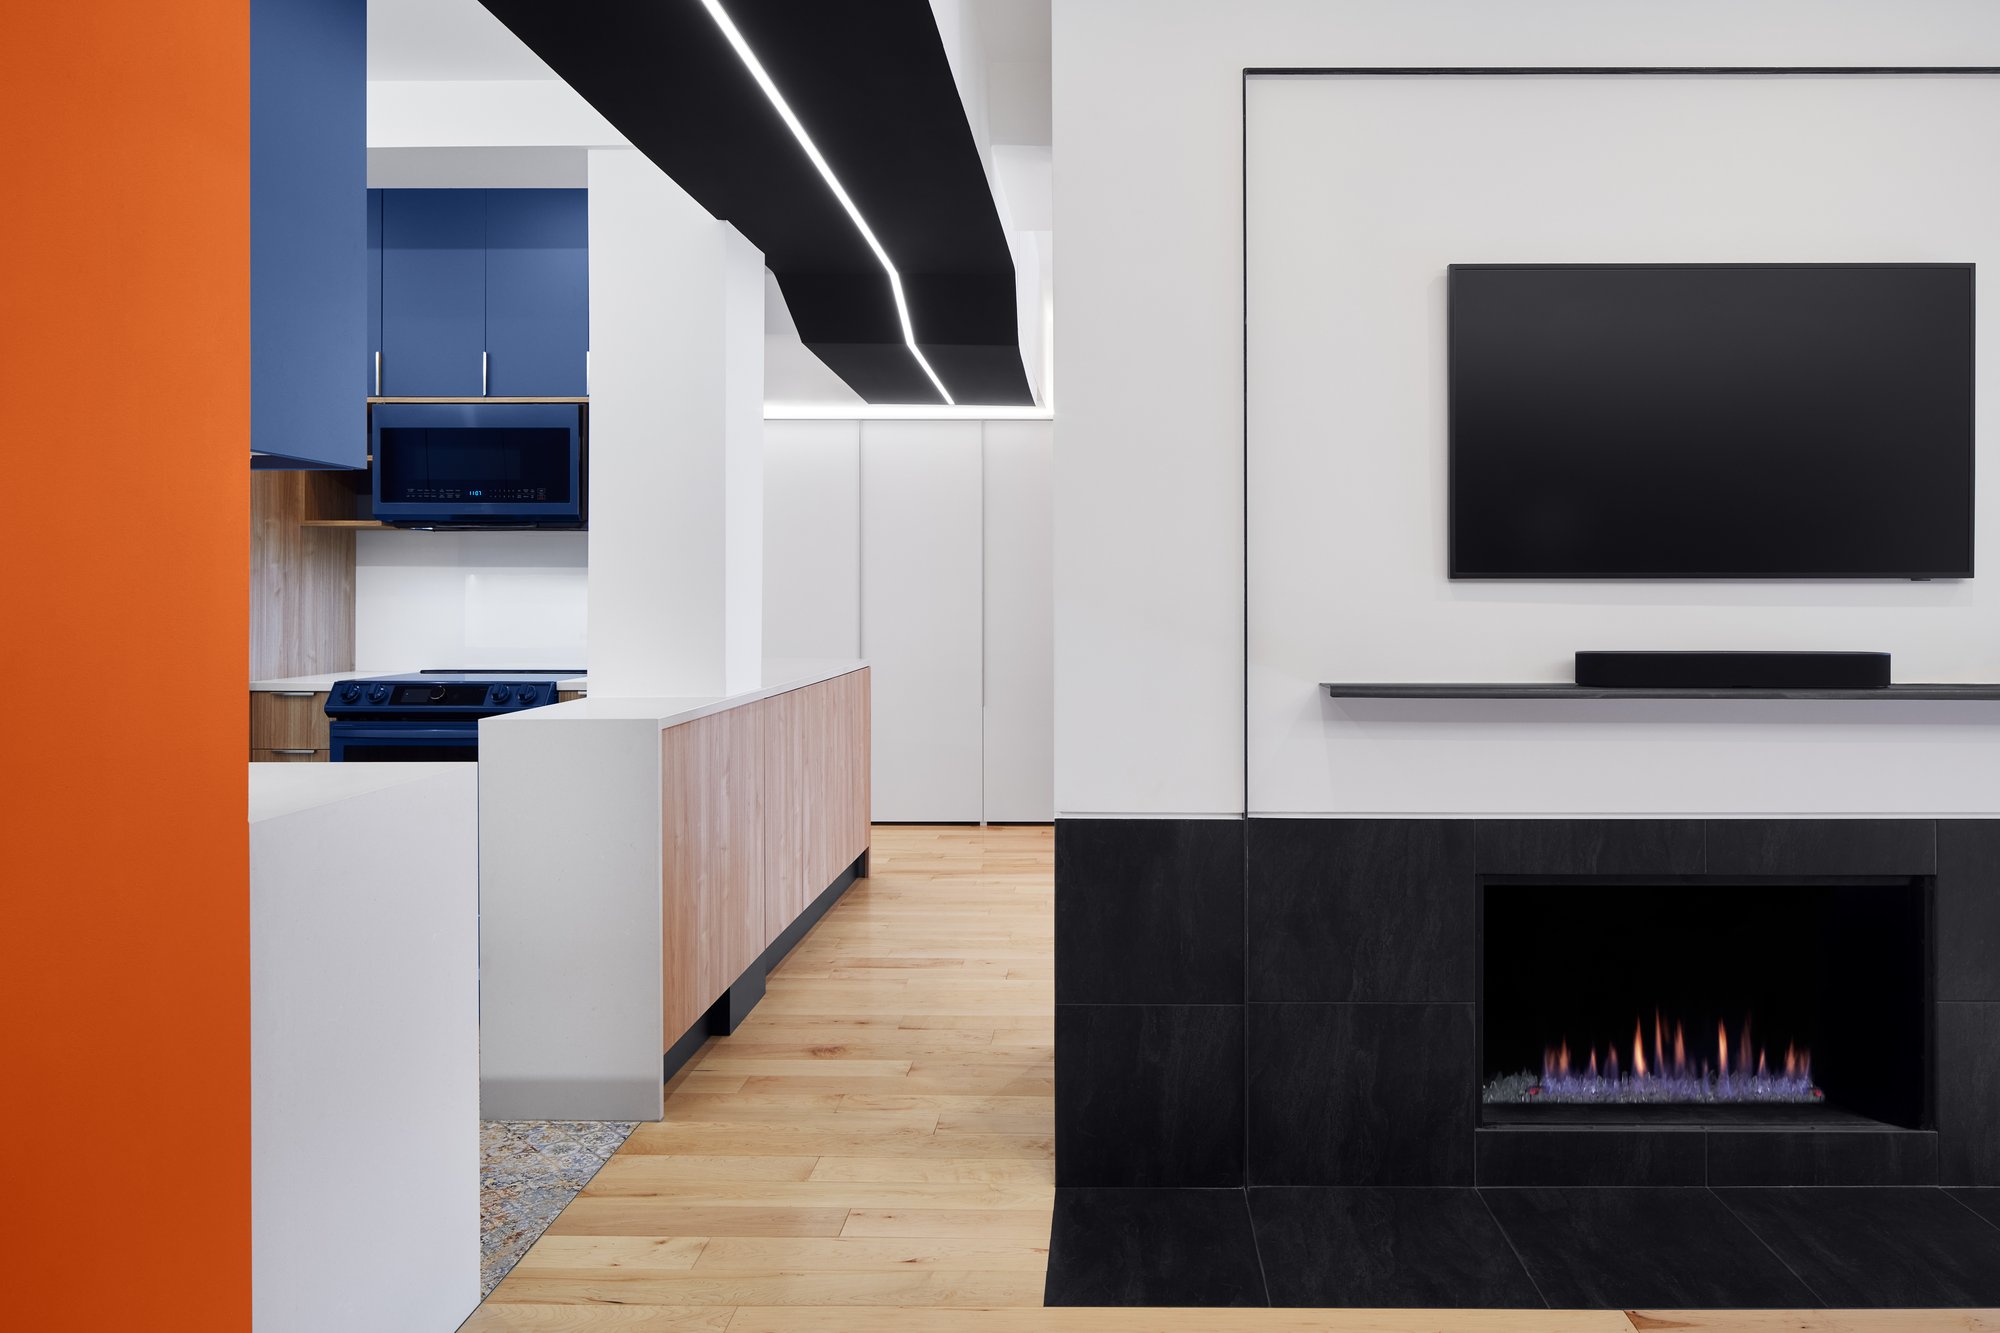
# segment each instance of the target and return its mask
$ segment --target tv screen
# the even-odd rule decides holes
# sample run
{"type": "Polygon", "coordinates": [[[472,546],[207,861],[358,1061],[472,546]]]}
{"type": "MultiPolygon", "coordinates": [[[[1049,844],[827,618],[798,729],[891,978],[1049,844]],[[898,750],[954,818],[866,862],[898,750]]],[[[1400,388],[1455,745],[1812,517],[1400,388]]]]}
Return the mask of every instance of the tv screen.
{"type": "Polygon", "coordinates": [[[1654,578],[1961,578],[1973,575],[1974,267],[1969,264],[1821,264],[1817,265],[1454,265],[1449,269],[1450,576],[1461,579],[1654,578]]]}

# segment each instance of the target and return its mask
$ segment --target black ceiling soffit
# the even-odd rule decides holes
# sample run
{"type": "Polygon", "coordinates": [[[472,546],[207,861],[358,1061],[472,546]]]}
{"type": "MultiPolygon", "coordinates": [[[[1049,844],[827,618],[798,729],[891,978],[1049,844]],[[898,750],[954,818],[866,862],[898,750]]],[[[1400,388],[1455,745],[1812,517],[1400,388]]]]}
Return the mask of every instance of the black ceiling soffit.
{"type": "MultiPolygon", "coordinates": [[[[764,252],[806,345],[868,402],[934,404],[943,401],[906,346],[885,271],[699,0],[600,0],[572,6],[541,0],[483,0],[483,4],[708,212],[731,223],[764,252]]],[[[1013,263],[928,0],[724,0],[724,8],[884,247],[902,280],[919,347],[957,403],[1025,405],[1033,402],[1019,352],[1013,263]]]]}

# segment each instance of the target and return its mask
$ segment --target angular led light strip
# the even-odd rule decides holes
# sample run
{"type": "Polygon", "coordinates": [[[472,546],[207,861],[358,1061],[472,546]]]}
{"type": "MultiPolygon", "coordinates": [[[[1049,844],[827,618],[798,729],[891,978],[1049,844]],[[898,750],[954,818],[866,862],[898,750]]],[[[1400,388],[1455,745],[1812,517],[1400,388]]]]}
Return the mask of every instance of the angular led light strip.
{"type": "Polygon", "coordinates": [[[899,275],[887,253],[755,55],[718,0],[700,0],[850,218],[887,274],[907,348],[948,405],[956,403],[919,349],[899,275]]]}

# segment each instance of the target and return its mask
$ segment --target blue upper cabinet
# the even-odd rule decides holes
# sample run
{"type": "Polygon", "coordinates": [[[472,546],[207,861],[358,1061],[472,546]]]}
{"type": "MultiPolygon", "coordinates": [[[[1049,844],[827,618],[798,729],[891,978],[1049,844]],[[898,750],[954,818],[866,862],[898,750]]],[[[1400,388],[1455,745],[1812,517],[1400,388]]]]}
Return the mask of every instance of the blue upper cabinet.
{"type": "Polygon", "coordinates": [[[251,415],[253,467],[361,467],[367,452],[365,407],[352,392],[352,365],[363,353],[366,334],[366,0],[252,0],[250,7],[250,225],[251,415]]]}
{"type": "Polygon", "coordinates": [[[381,287],[382,281],[381,242],[382,190],[372,189],[367,192],[366,353],[366,394],[373,395],[380,393],[379,376],[382,331],[381,287]]]}
{"type": "Polygon", "coordinates": [[[588,256],[587,191],[579,189],[498,189],[486,191],[486,348],[489,358],[488,393],[493,396],[564,397],[585,395],[588,336],[588,256]]]}
{"type": "Polygon", "coordinates": [[[484,392],[486,191],[475,189],[397,189],[382,192],[382,394],[390,396],[480,397],[484,392]]]}

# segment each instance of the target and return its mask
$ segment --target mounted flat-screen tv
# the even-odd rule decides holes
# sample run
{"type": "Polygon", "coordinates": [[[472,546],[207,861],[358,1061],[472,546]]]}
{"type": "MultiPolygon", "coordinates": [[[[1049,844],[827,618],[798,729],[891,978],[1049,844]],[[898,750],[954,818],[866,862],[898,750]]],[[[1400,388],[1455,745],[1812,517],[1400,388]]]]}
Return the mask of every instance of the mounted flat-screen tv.
{"type": "Polygon", "coordinates": [[[1974,267],[1970,264],[1650,265],[1452,265],[1449,271],[1449,574],[1456,579],[1754,579],[1969,578],[1974,570],[1974,267]]]}

